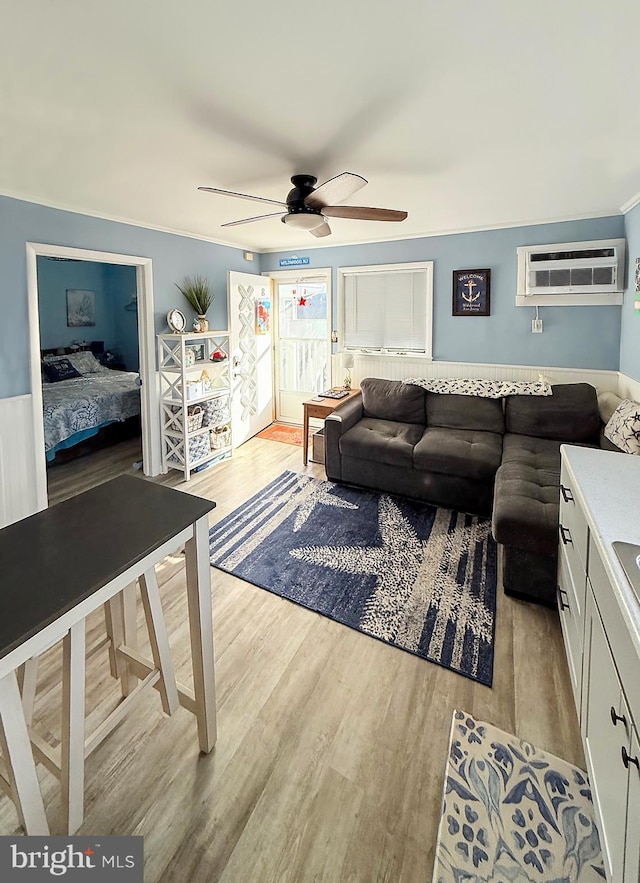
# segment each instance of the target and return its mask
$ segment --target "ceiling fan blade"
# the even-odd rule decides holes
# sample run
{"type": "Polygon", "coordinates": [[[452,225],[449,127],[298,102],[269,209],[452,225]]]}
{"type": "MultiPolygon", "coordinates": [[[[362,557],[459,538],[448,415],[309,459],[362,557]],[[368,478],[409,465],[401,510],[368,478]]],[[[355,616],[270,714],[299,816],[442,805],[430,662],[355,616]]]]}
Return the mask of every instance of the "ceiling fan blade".
{"type": "Polygon", "coordinates": [[[197,190],[208,192],[255,201],[286,207],[286,203],[281,201],[259,197],[211,187],[200,186],[197,190]]]}
{"type": "Polygon", "coordinates": [[[222,224],[221,226],[224,227],[236,226],[274,217],[282,217],[283,212],[276,212],[258,216],[252,217],[222,224]]]}
{"type": "Polygon", "coordinates": [[[393,221],[397,222],[402,221],[407,218],[408,213],[405,211],[368,207],[348,206],[336,206],[332,205],[323,207],[322,214],[329,217],[333,217],[353,219],[381,221],[393,221]]]}
{"type": "Polygon", "coordinates": [[[368,183],[366,179],[359,175],[347,172],[344,172],[320,185],[310,194],[304,199],[305,205],[315,208],[322,208],[331,203],[340,202],[346,199],[366,185],[368,183]]]}
{"type": "Polygon", "coordinates": [[[331,229],[328,223],[324,221],[324,223],[310,231],[313,236],[318,237],[323,237],[331,235],[331,229]]]}

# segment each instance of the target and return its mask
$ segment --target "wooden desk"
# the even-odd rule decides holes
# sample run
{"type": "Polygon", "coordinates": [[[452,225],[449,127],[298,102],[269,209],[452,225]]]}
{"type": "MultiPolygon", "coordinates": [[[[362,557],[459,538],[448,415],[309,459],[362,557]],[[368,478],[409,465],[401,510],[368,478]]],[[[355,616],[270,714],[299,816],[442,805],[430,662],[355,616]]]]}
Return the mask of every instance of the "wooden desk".
{"type": "MultiPolygon", "coordinates": [[[[208,545],[208,514],[216,503],[130,476],[122,476],[0,530],[0,716],[4,731],[4,754],[8,768],[9,785],[21,809],[27,834],[49,834],[15,670],[59,640],[71,641],[71,694],[65,701],[71,724],[61,751],[70,767],[84,765],[84,619],[184,544],[194,691],[178,685],[179,702],[196,715],[201,750],[207,754],[216,742],[216,721],[210,563],[208,545]]],[[[76,818],[82,818],[83,766],[75,777],[76,818]]]]}
{"type": "Polygon", "coordinates": [[[321,402],[312,399],[308,400],[303,403],[304,412],[303,421],[303,462],[306,467],[308,461],[308,445],[309,423],[310,418],[324,418],[334,411],[337,407],[361,392],[359,388],[350,390],[347,395],[339,399],[323,398],[321,402]]]}

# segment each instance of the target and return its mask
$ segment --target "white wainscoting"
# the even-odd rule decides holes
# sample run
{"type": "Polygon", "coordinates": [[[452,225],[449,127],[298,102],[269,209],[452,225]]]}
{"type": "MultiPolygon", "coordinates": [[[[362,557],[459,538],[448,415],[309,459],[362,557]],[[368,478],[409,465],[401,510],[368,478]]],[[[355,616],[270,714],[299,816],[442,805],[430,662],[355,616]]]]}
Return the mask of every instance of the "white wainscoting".
{"type": "Polygon", "coordinates": [[[38,511],[37,470],[33,468],[36,461],[35,442],[33,424],[33,407],[31,394],[22,396],[0,399],[0,528],[38,511]]]}
{"type": "Polygon", "coordinates": [[[621,373],[619,375],[619,386],[617,392],[621,398],[630,399],[636,402],[640,402],[640,381],[634,379],[625,374],[621,373]]]}
{"type": "MultiPolygon", "coordinates": [[[[444,379],[460,378],[523,381],[537,380],[540,373],[552,383],[588,382],[601,391],[619,392],[619,375],[617,371],[512,365],[439,361],[432,361],[401,356],[378,356],[370,354],[355,355],[355,367],[351,370],[352,386],[356,387],[364,377],[376,377],[393,380],[402,380],[410,377],[444,379]]],[[[332,356],[332,374],[335,386],[341,386],[345,370],[340,367],[339,356],[332,356]]]]}

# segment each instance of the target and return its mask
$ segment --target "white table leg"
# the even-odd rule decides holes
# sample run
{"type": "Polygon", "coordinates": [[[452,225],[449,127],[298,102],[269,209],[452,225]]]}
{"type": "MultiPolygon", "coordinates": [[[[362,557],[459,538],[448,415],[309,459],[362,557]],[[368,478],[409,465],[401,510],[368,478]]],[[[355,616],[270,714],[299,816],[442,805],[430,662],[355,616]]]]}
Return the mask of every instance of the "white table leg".
{"type": "Polygon", "coordinates": [[[205,753],[209,753],[214,746],[217,738],[212,609],[211,592],[211,567],[209,557],[209,529],[208,516],[204,516],[194,524],[194,537],[185,544],[186,573],[190,634],[195,700],[200,749],[205,753]]]}
{"type": "Polygon", "coordinates": [[[15,672],[11,672],[0,680],[0,733],[2,748],[6,761],[19,816],[28,835],[50,835],[39,785],[29,737],[23,711],[22,702],[15,672]]]}
{"type": "Polygon", "coordinates": [[[85,740],[84,703],[85,679],[85,623],[84,619],[73,625],[63,641],[62,718],[61,763],[61,781],[63,806],[68,824],[67,834],[74,834],[82,824],[84,812],[84,762],[85,740]]]}
{"type": "MultiPolygon", "coordinates": [[[[112,666],[112,675],[120,680],[122,694],[124,698],[132,693],[138,682],[137,677],[132,673],[125,657],[118,652],[118,648],[127,644],[125,623],[128,615],[130,633],[132,631],[131,620],[133,618],[133,631],[135,635],[135,583],[122,592],[109,599],[105,604],[105,617],[110,638],[115,670],[112,666]],[[133,605],[129,604],[129,612],[125,615],[125,599],[127,591],[133,595],[133,605]],[[133,617],[131,614],[131,606],[133,610],[133,617]]],[[[110,663],[112,657],[110,652],[110,663]]]]}
{"type": "Polygon", "coordinates": [[[27,726],[31,726],[35,702],[35,698],[37,685],[38,663],[38,656],[29,659],[21,666],[17,673],[18,681],[18,685],[21,693],[24,715],[27,726]]]}
{"type": "Polygon", "coordinates": [[[150,569],[141,576],[139,580],[154,665],[161,673],[160,691],[164,713],[171,715],[177,711],[179,703],[175,674],[166,627],[163,615],[159,590],[155,569],[150,569]]]}

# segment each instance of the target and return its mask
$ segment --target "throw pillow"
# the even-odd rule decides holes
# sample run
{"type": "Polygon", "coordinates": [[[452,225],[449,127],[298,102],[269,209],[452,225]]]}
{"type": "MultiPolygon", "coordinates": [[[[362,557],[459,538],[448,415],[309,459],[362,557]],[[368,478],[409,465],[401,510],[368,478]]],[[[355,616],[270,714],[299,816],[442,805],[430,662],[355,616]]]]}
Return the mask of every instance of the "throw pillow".
{"type": "Polygon", "coordinates": [[[624,451],[632,454],[640,454],[640,403],[625,399],[618,405],[604,429],[604,436],[624,451]]]}
{"type": "Polygon", "coordinates": [[[51,382],[57,382],[82,376],[78,370],[73,366],[69,360],[64,358],[51,362],[43,362],[42,367],[47,379],[51,382]]]}

